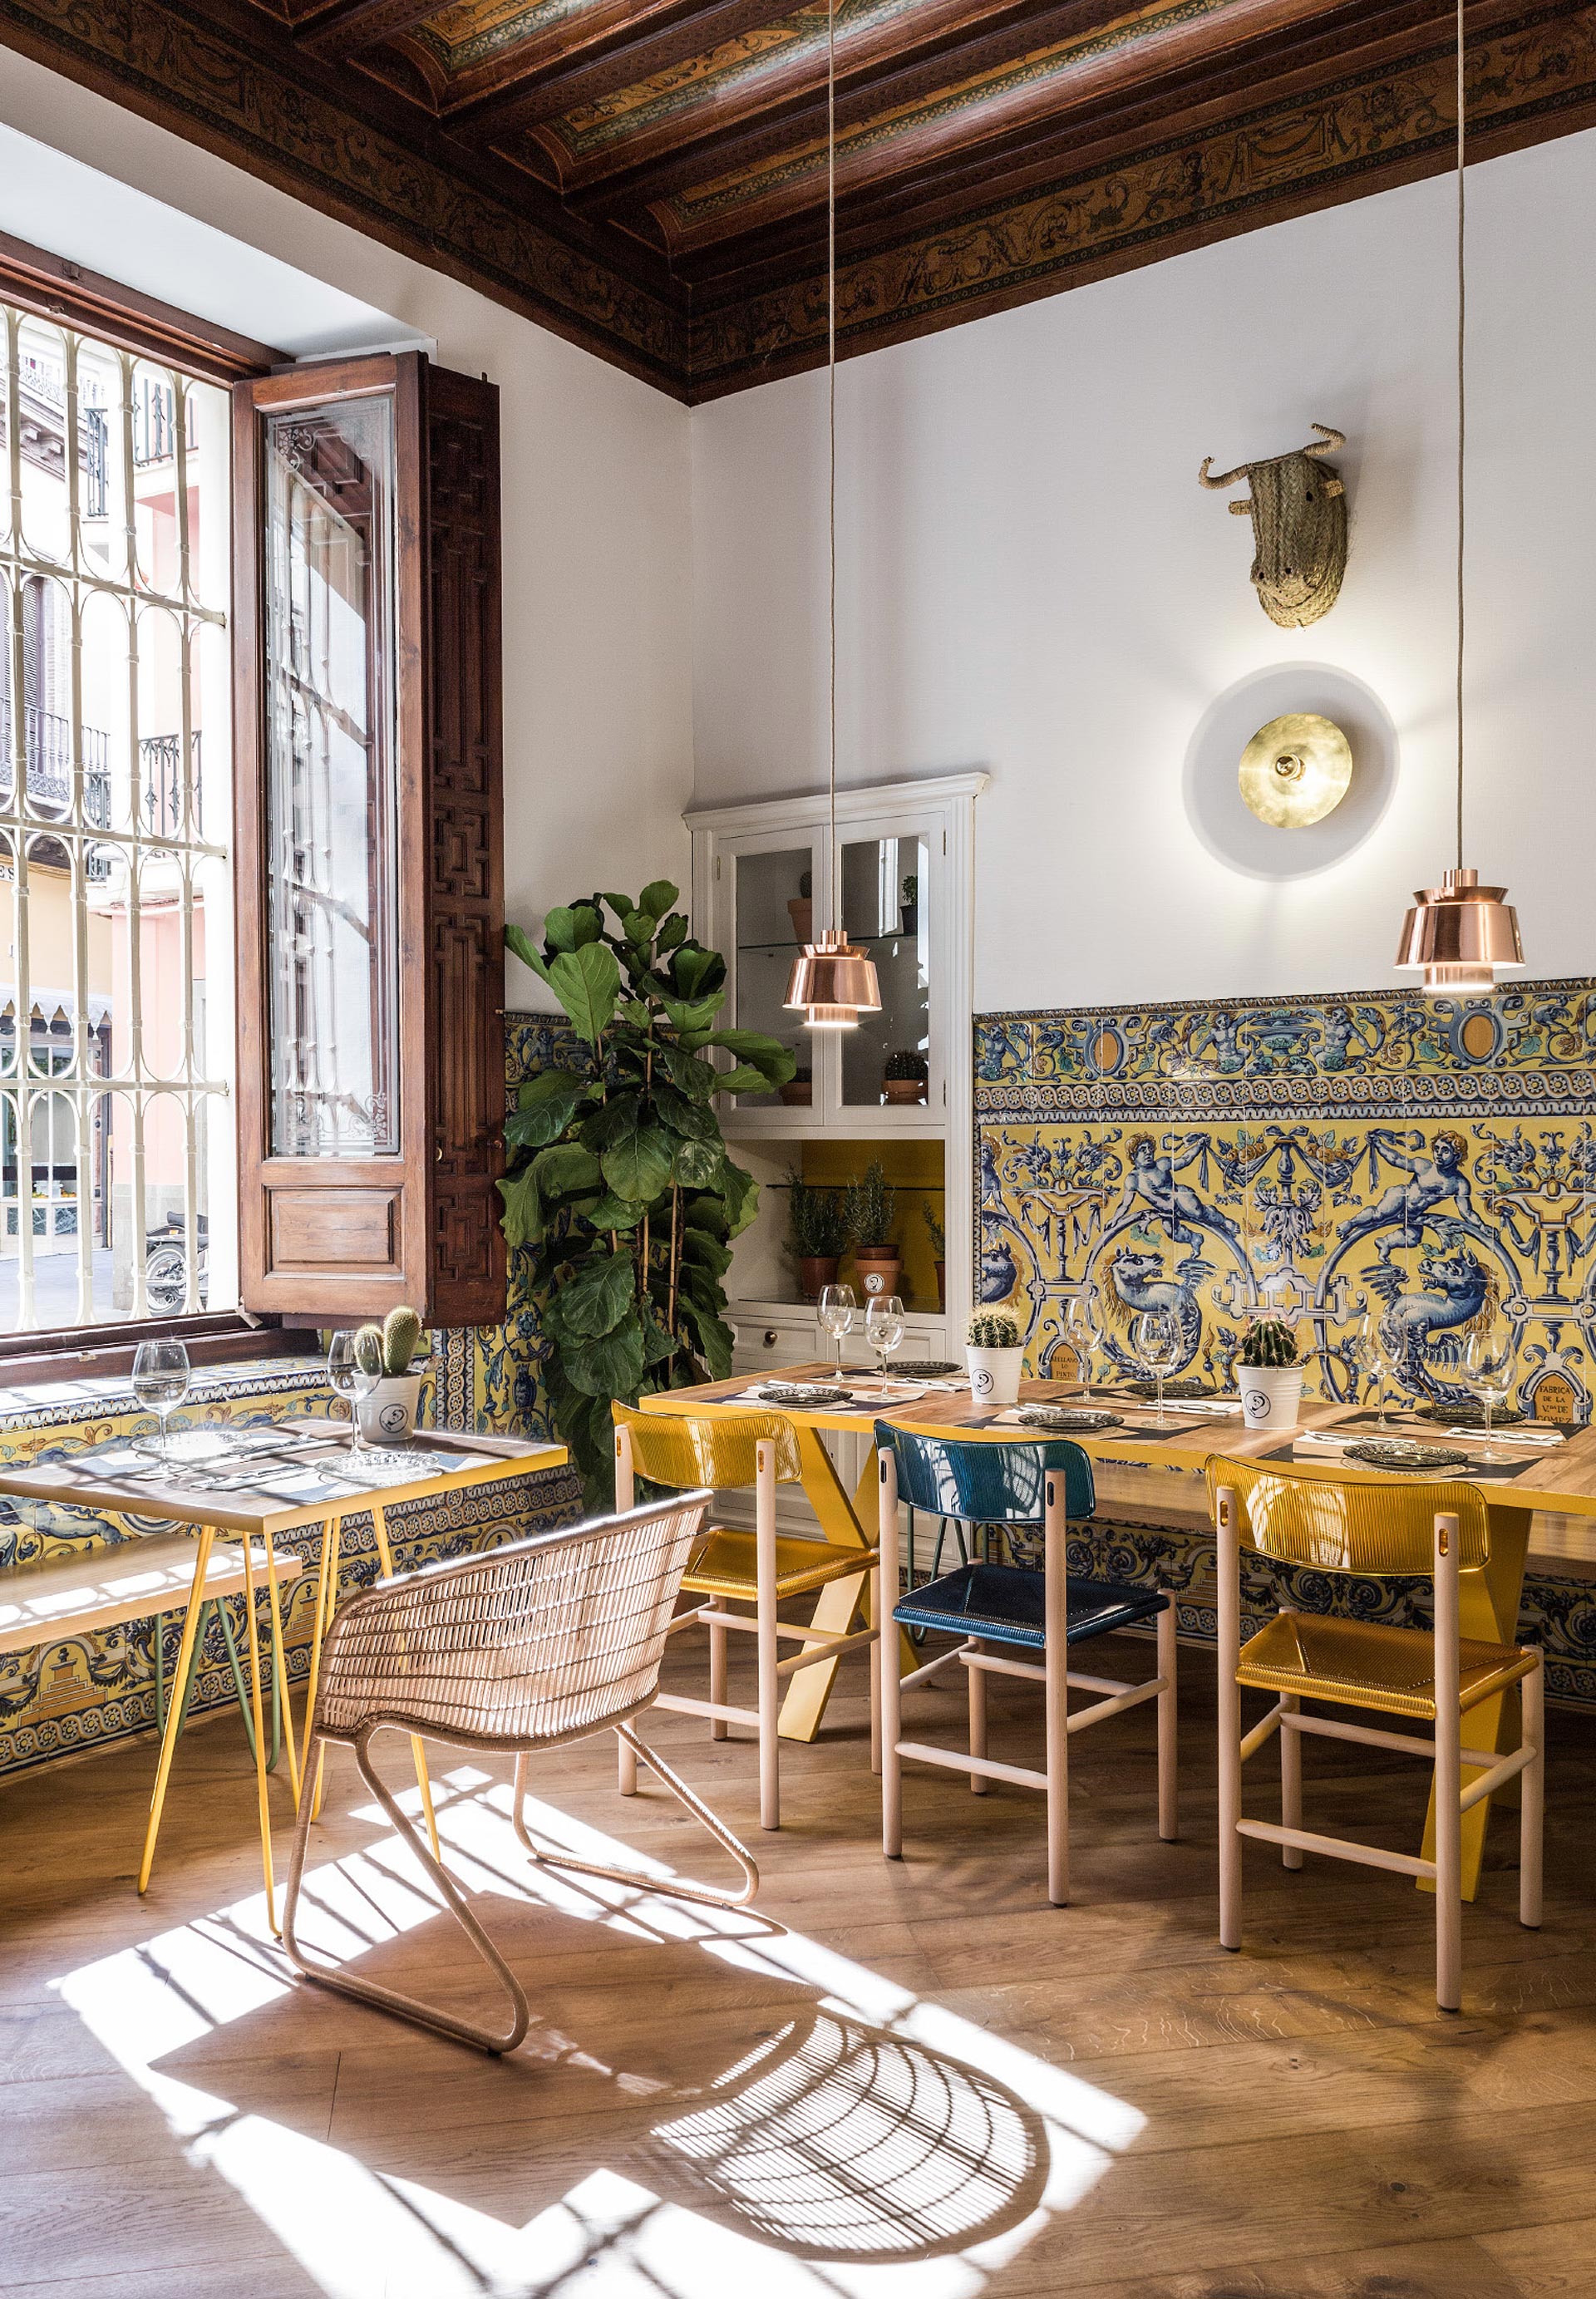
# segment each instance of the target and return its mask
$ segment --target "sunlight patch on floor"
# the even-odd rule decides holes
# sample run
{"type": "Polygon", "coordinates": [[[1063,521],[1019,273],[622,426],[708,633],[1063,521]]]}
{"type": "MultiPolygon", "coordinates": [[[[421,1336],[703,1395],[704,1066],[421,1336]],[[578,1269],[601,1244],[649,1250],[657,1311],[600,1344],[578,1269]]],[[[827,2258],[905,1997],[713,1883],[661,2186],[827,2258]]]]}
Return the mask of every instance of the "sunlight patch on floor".
{"type": "MultiPolygon", "coordinates": [[[[510,1788],[464,1764],[434,1783],[449,1866],[468,1891],[533,1903],[677,1954],[694,1947],[729,1967],[793,1987],[792,2014],[773,2027],[769,2000],[750,2008],[746,2044],[709,2083],[665,2092],[644,2114],[626,2169],[598,2161],[553,2204],[516,2227],[422,2182],[370,2170],[351,2154],[180,2079],[159,2063],[297,1993],[259,1895],[71,1973],[57,1984],[64,2000],[162,2112],[190,2162],[212,2167],[332,2299],[722,2299],[732,2290],[758,2290],[761,2299],[977,2299],[993,2274],[1090,2192],[1143,2128],[1129,2104],[815,1941],[747,1912],[691,1906],[607,1881],[533,1868],[511,1832],[510,1788]]],[[[440,1915],[421,1866],[373,1805],[355,1813],[375,1831],[370,1847],[308,1872],[301,1931],[317,1955],[348,1961],[440,1915]]],[[[639,1867],[666,1882],[671,1871],[553,1807],[528,1800],[532,1837],[548,1849],[639,1867]]],[[[449,1932],[451,1974],[470,1972],[473,1959],[449,1932]]],[[[603,2081],[613,2071],[574,2051],[570,2062],[603,2081]]]]}

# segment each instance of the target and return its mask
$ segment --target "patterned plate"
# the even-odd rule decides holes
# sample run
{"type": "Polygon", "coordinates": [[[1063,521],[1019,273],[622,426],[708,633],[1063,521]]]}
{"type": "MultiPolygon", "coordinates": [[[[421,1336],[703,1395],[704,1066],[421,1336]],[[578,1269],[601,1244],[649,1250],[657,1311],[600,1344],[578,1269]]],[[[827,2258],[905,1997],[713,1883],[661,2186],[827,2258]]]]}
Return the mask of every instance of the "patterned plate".
{"type": "MultiPolygon", "coordinates": [[[[1456,1406],[1426,1402],[1416,1408],[1417,1416],[1454,1426],[1485,1427],[1484,1407],[1471,1399],[1456,1406]]],[[[1524,1422],[1526,1416],[1523,1409],[1503,1406],[1493,1409],[1491,1417],[1492,1428],[1496,1429],[1524,1422]]]]}
{"type": "Polygon", "coordinates": [[[755,1393],[761,1400],[773,1405],[811,1409],[848,1402],[851,1392],[833,1386],[806,1384],[772,1383],[759,1389],[755,1393]]]}
{"type": "Polygon", "coordinates": [[[1398,1439],[1368,1440],[1345,1447],[1344,1457],[1380,1468],[1391,1470],[1434,1470],[1466,1465],[1470,1456],[1457,1448],[1398,1439]]]}
{"type": "Polygon", "coordinates": [[[1085,1408],[1073,1408],[1040,1404],[1022,1407],[1018,1409],[1017,1419],[1024,1425],[1059,1434],[1093,1433],[1123,1425],[1121,1416],[1108,1411],[1085,1408]]]}
{"type": "Polygon", "coordinates": [[[894,1377],[921,1380],[935,1378],[961,1371],[961,1367],[952,1360],[896,1360],[892,1366],[894,1377]]]}
{"type": "MultiPolygon", "coordinates": [[[[1189,1376],[1175,1379],[1167,1379],[1162,1386],[1166,1399],[1201,1398],[1218,1398],[1221,1393],[1214,1385],[1197,1377],[1189,1376]]],[[[1138,1379],[1128,1383],[1131,1393],[1151,1398],[1157,1394],[1157,1384],[1152,1379],[1138,1379]]]]}

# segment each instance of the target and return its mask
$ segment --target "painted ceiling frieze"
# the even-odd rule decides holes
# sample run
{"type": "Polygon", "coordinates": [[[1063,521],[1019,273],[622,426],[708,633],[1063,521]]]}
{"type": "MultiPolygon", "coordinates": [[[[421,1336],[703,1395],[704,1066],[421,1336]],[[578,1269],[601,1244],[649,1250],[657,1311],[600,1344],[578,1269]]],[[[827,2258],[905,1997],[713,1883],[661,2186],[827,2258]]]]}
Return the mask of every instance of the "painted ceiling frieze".
{"type": "MultiPolygon", "coordinates": [[[[1093,169],[1028,197],[839,266],[838,331],[844,344],[915,333],[961,306],[980,310],[1049,291],[1073,272],[1087,278],[1245,227],[1250,216],[1337,181],[1361,178],[1370,190],[1409,173],[1426,154],[1449,152],[1455,138],[1455,51],[1443,42],[1399,72],[1355,77],[1303,102],[1261,107],[1116,164],[1093,169]]],[[[1518,127],[1540,107],[1596,104],[1596,5],[1545,12],[1479,37],[1470,65],[1470,116],[1479,137],[1518,127]]],[[[753,367],[769,374],[808,364],[825,352],[826,283],[819,274],[694,317],[694,395],[707,397],[732,386],[753,367]]]]}

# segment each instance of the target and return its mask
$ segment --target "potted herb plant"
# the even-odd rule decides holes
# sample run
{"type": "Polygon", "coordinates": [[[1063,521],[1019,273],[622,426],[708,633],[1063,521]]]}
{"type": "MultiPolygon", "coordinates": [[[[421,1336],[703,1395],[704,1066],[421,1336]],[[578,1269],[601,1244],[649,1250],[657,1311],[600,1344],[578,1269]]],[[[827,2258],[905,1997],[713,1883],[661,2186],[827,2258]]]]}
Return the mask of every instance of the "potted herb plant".
{"type": "Polygon", "coordinates": [[[914,1049],[902,1049],[888,1053],[884,1068],[884,1097],[888,1105],[904,1105],[924,1103],[927,1098],[928,1066],[925,1057],[914,1049]]]}
{"type": "Polygon", "coordinates": [[[922,1216],[929,1234],[932,1248],[939,1309],[945,1309],[945,1227],[928,1200],[922,1200],[921,1208],[922,1216]]]}
{"type": "Polygon", "coordinates": [[[413,1436],[422,1374],[413,1368],[421,1339],[421,1318],[412,1307],[397,1307],[389,1311],[380,1328],[374,1323],[360,1329],[360,1339],[380,1361],[383,1372],[374,1389],[354,1407],[362,1434],[368,1443],[378,1445],[403,1441],[413,1436]]]}
{"type": "Polygon", "coordinates": [[[849,1240],[841,1191],[810,1185],[796,1169],[789,1169],[789,1251],[797,1266],[800,1292],[805,1299],[817,1299],[825,1286],[835,1281],[839,1261],[849,1240]]]}
{"type": "Polygon", "coordinates": [[[1245,1425],[1259,1429],[1292,1429],[1298,1426],[1303,1375],[1292,1328],[1281,1320],[1267,1317],[1255,1322],[1244,1336],[1235,1360],[1245,1425]]]}
{"type": "Polygon", "coordinates": [[[897,1199],[879,1160],[872,1160],[862,1176],[850,1180],[844,1195],[844,1216],[852,1247],[861,1290],[866,1298],[898,1293],[902,1269],[901,1249],[893,1237],[897,1199]]]}
{"type": "Polygon", "coordinates": [[[813,939],[812,872],[806,870],[800,876],[798,895],[788,900],[787,906],[795,940],[799,944],[809,944],[813,939]]]}
{"type": "Polygon", "coordinates": [[[1001,1310],[978,1311],[969,1318],[966,1353],[973,1399],[982,1405],[1014,1406],[1018,1400],[1023,1350],[1018,1322],[1010,1311],[1001,1310]]]}

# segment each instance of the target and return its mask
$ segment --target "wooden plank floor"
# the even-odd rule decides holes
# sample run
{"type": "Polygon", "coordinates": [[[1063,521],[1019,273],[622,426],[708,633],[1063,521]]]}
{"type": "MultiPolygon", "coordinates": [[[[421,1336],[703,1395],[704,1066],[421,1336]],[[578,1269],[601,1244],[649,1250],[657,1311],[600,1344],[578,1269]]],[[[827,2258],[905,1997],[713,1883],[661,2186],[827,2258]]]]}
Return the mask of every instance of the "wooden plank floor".
{"type": "MultiPolygon", "coordinates": [[[[1517,1927],[1511,1816],[1496,1820],[1480,1902],[1465,1914],[1465,2013],[1435,2013],[1429,1903],[1398,1878],[1312,1861],[1296,1876],[1250,1847],[1246,1952],[1227,1957],[1215,1943],[1212,1661],[1183,1653],[1183,1841],[1155,1839],[1151,1710],[1133,1711],[1074,1746],[1075,1906],[1044,1905],[1039,1805],[1018,1790],[976,1797],[952,1775],[908,1774],[904,1863],[880,1859],[861,1664],[850,1661],[819,1743],[784,1748],[785,1830],[759,1833],[752,1748],[680,1716],[653,1720],[653,1735],[761,1861],[763,1921],[697,1919],[653,1896],[619,1914],[574,1882],[536,1884],[509,1829],[503,1769],[436,1751],[443,1828],[534,2004],[535,2027],[515,2060],[495,2063],[326,1993],[294,1986],[262,1930],[248,1767],[236,1716],[195,1729],[181,1747],[153,1893],[140,1904],[131,1885],[154,1753],[146,1744],[0,1790],[0,2251],[8,2299],[284,2299],[317,2291],[373,2299],[530,2293],[575,2299],[1529,2299],[1596,2293],[1595,1731],[1553,1712],[1545,1928],[1517,1927]]],[[[372,1976],[481,2004],[479,1977],[347,1762],[334,1764],[315,1853],[313,1924],[372,1976]]],[[[618,1840],[681,1872],[712,1879],[718,1855],[656,1792],[619,1799],[610,1742],[547,1759],[535,1783],[592,1844],[618,1840]]],[[[1392,1761],[1364,1785],[1342,1749],[1307,1745],[1309,1824],[1413,1842],[1424,1786],[1392,1761]]],[[[993,1754],[1036,1758],[1037,1703],[1001,1679],[993,1685],[993,1754]]],[[[962,1722],[962,1687],[917,1697],[910,1730],[943,1738],[962,1722]]],[[[1146,1646],[1104,1646],[1104,1672],[1144,1673],[1146,1646]]],[[[1250,1766],[1249,1809],[1273,1810],[1268,1759],[1250,1766]]]]}

